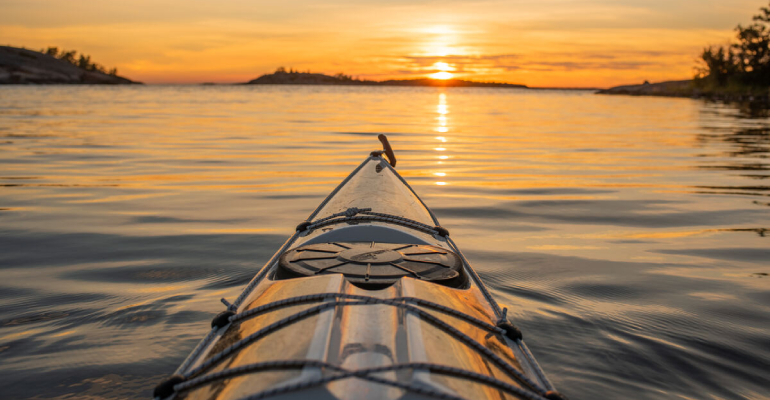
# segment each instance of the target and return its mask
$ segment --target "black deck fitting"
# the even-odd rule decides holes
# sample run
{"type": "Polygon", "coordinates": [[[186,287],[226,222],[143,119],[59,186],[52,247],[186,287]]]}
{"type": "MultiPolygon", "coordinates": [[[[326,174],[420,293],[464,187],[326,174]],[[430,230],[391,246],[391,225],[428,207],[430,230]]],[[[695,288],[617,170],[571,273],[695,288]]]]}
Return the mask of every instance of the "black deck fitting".
{"type": "Polygon", "coordinates": [[[230,322],[229,318],[236,314],[232,311],[229,310],[218,313],[211,322],[211,327],[221,328],[225,326],[230,322]]]}
{"type": "Polygon", "coordinates": [[[523,336],[521,330],[515,326],[511,322],[504,321],[497,324],[497,327],[502,328],[505,332],[505,336],[512,340],[522,340],[523,336]]]}
{"type": "Polygon", "coordinates": [[[154,388],[153,395],[156,398],[164,399],[170,396],[175,393],[174,386],[181,383],[185,381],[185,378],[181,375],[175,374],[161,382],[154,388]]]}
{"type": "Polygon", "coordinates": [[[437,226],[433,229],[438,233],[436,234],[442,237],[446,237],[449,236],[449,232],[446,228],[439,226],[437,226]]]}
{"type": "Polygon", "coordinates": [[[303,221],[303,222],[298,225],[297,224],[296,231],[298,232],[302,232],[306,230],[311,223],[310,221],[303,221]]]}
{"type": "Polygon", "coordinates": [[[556,391],[547,391],[544,396],[546,399],[551,400],[568,400],[568,398],[564,395],[556,391]]]}

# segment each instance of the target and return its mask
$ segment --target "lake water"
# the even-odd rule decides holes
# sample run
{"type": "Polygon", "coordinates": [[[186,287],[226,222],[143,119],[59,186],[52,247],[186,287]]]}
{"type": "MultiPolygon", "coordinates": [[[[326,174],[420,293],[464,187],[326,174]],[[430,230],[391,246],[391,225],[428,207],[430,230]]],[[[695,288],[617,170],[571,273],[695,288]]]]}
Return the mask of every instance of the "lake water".
{"type": "Polygon", "coordinates": [[[150,86],[144,87],[0,86],[0,398],[149,398],[154,385],[174,370],[208,330],[209,319],[222,309],[221,296],[233,300],[261,266],[328,193],[378,144],[376,134],[387,133],[397,153],[398,169],[433,210],[511,316],[554,384],[572,399],[768,399],[770,379],[770,119],[755,110],[688,99],[609,97],[583,91],[283,86],[150,86]]]}

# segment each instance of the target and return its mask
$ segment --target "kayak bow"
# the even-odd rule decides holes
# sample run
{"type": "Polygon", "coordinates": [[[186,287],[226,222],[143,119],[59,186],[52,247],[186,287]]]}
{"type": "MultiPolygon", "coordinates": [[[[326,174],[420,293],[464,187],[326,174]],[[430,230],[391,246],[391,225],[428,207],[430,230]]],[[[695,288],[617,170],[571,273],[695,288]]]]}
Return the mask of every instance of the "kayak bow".
{"type": "Polygon", "coordinates": [[[394,168],[397,160],[384,135],[379,135],[385,150],[372,152],[312,213],[254,278],[232,305],[223,299],[227,309],[212,320],[212,329],[173,375],[155,387],[155,399],[359,399],[566,399],[553,388],[523,341],[521,333],[507,318],[507,309],[501,309],[435,216],[394,168]]]}

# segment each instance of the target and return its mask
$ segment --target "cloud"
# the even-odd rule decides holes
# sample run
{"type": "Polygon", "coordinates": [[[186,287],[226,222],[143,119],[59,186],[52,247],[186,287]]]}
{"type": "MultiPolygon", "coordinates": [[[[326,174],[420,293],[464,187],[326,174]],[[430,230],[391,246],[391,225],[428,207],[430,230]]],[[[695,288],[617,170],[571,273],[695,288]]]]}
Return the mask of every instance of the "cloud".
{"type": "Polygon", "coordinates": [[[569,53],[545,53],[525,55],[519,54],[504,54],[469,56],[461,55],[435,56],[399,56],[396,61],[406,65],[406,68],[401,68],[397,72],[402,73],[419,74],[434,71],[433,65],[438,62],[444,62],[453,67],[455,73],[487,73],[520,71],[524,70],[541,72],[550,71],[607,70],[633,70],[662,64],[653,58],[657,57],[665,57],[671,55],[661,51],[643,51],[632,53],[620,54],[580,53],[578,61],[575,54],[569,53]]]}

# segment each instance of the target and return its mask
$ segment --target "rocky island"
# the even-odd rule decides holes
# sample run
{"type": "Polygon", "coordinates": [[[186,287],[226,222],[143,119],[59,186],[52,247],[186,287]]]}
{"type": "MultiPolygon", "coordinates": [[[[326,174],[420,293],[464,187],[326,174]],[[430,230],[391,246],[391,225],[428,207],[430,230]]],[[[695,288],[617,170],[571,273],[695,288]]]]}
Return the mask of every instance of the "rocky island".
{"type": "Polygon", "coordinates": [[[273,74],[266,74],[248,82],[245,84],[268,85],[295,84],[298,85],[336,85],[401,86],[442,87],[484,87],[507,88],[528,88],[524,85],[493,82],[480,82],[455,79],[444,79],[446,80],[424,78],[418,79],[394,80],[377,81],[357,79],[345,74],[327,75],[318,73],[302,72],[291,70],[288,71],[283,68],[278,68],[273,74]]]}
{"type": "Polygon", "coordinates": [[[644,82],[643,84],[616,86],[612,88],[597,91],[596,94],[617,95],[674,97],[701,98],[713,100],[728,101],[762,101],[767,102],[770,98],[770,90],[762,87],[728,86],[716,86],[705,83],[699,79],[670,81],[655,83],[644,82]]]}
{"type": "Polygon", "coordinates": [[[0,84],[134,84],[139,83],[117,75],[117,70],[107,71],[97,64],[91,62],[89,56],[80,55],[79,59],[75,58],[75,51],[59,53],[57,48],[49,48],[46,53],[26,49],[7,46],[0,46],[0,84]]]}
{"type": "Polygon", "coordinates": [[[615,94],[641,96],[663,96],[686,97],[691,97],[696,94],[693,80],[680,80],[678,81],[669,81],[657,83],[650,83],[645,81],[643,84],[625,85],[597,91],[597,94],[615,94]]]}

